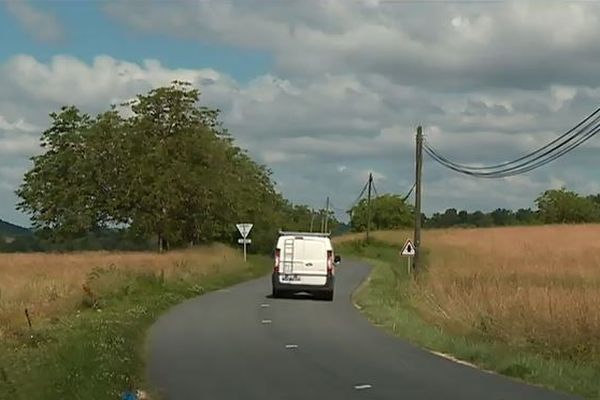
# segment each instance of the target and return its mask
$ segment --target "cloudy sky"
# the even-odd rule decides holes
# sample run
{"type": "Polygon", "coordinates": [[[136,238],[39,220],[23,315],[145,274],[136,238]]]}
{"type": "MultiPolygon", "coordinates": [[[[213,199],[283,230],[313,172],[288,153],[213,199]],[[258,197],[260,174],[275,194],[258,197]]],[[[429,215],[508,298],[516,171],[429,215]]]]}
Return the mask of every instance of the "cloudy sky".
{"type": "MultiPolygon", "coordinates": [[[[68,103],[94,114],[114,103],[177,79],[191,81],[201,90],[204,104],[222,109],[224,121],[241,146],[272,169],[279,188],[292,201],[322,207],[328,195],[339,214],[355,199],[372,170],[378,192],[404,193],[412,186],[414,173],[414,131],[422,123],[427,140],[443,154],[465,163],[484,164],[510,160],[543,144],[570,128],[600,106],[600,3],[587,1],[531,1],[273,0],[122,1],[43,1],[5,0],[0,3],[0,218],[27,225],[29,219],[15,210],[15,191],[30,163],[29,158],[39,152],[38,137],[50,121],[47,114],[68,103]]],[[[423,204],[426,213],[451,207],[470,210],[503,207],[529,207],[540,191],[564,185],[584,193],[600,193],[599,138],[544,168],[516,177],[492,181],[460,176],[425,158],[423,204]]]]}

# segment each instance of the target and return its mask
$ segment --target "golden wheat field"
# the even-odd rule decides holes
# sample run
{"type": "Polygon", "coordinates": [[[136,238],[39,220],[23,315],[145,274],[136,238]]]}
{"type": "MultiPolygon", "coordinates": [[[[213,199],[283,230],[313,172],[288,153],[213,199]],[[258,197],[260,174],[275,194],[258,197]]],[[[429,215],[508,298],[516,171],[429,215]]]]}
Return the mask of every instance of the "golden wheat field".
{"type": "MultiPolygon", "coordinates": [[[[496,337],[512,343],[538,344],[544,347],[578,352],[584,354],[599,350],[600,342],[600,225],[557,225],[551,226],[432,230],[423,231],[422,245],[427,251],[428,270],[413,288],[413,300],[426,318],[447,328],[462,332],[477,332],[496,337]]],[[[399,245],[407,238],[412,236],[412,232],[376,232],[374,238],[399,245]]]]}
{"type": "Polygon", "coordinates": [[[136,274],[149,273],[163,276],[167,279],[174,278],[184,278],[188,275],[207,274],[217,269],[222,270],[241,266],[239,252],[222,245],[176,251],[160,254],[149,252],[87,252],[56,254],[34,253],[4,254],[0,255],[0,339],[15,321],[20,325],[26,322],[24,309],[28,309],[33,321],[73,311],[78,307],[85,295],[84,285],[88,283],[89,277],[99,270],[109,270],[113,273],[103,275],[103,279],[94,280],[94,291],[101,291],[118,288],[124,274],[136,274]]]}

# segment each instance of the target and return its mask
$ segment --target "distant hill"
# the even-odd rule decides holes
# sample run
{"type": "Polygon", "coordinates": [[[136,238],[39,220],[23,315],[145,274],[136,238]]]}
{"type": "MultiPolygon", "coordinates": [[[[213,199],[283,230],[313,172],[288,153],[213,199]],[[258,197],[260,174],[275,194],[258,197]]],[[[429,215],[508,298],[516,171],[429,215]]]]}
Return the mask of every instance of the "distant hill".
{"type": "Polygon", "coordinates": [[[29,229],[7,222],[0,219],[0,235],[9,237],[18,236],[29,235],[32,233],[29,229]]]}

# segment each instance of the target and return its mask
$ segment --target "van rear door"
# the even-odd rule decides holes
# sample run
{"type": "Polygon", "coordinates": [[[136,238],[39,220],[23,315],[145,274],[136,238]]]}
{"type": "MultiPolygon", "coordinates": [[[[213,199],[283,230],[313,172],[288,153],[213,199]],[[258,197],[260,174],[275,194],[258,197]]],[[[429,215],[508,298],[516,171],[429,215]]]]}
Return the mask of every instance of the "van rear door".
{"type": "MultiPolygon", "coordinates": [[[[325,239],[317,237],[293,237],[293,256],[286,259],[291,261],[292,273],[302,275],[327,275],[327,243],[325,239]]],[[[290,245],[286,250],[292,250],[290,245]]],[[[286,260],[285,255],[283,260],[286,260]]]]}

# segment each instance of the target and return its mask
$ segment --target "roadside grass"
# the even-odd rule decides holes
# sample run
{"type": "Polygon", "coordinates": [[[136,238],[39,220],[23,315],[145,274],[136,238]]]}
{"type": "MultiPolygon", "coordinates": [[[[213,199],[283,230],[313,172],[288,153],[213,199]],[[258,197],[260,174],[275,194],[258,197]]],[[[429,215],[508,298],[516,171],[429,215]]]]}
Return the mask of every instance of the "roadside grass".
{"type": "MultiPolygon", "coordinates": [[[[426,319],[442,325],[448,330],[458,333],[479,334],[519,347],[524,346],[549,355],[580,360],[600,358],[600,251],[600,225],[558,225],[472,229],[424,230],[423,243],[430,253],[426,271],[412,288],[411,301],[426,319]]],[[[375,238],[399,247],[410,232],[373,232],[375,238]]]]}
{"type": "MultiPolygon", "coordinates": [[[[424,250],[424,260],[429,269],[416,279],[409,277],[405,260],[398,255],[401,234],[395,233],[394,245],[384,241],[373,240],[368,245],[357,235],[337,241],[336,252],[359,257],[373,265],[372,273],[355,294],[354,300],[364,314],[376,325],[397,336],[402,337],[423,348],[444,354],[475,365],[483,369],[556,390],[573,393],[592,399],[600,399],[600,358],[598,354],[577,352],[569,354],[564,351],[545,351],[538,341],[506,340],[510,333],[500,336],[493,335],[494,331],[483,329],[465,329],[466,325],[456,324],[451,315],[444,316],[444,310],[436,308],[436,302],[423,303],[423,297],[427,292],[426,286],[434,255],[429,247],[424,250]]],[[[479,299],[470,300],[475,308],[479,299]]],[[[389,233],[382,235],[390,237],[389,233]]]]}
{"type": "MultiPolygon", "coordinates": [[[[35,319],[31,330],[26,323],[5,325],[5,335],[0,344],[0,400],[118,399],[123,391],[130,388],[146,388],[144,358],[144,344],[147,328],[168,308],[186,299],[249,279],[264,275],[270,268],[270,258],[252,255],[245,264],[236,252],[223,246],[211,248],[191,250],[185,254],[175,255],[156,261],[161,255],[151,254],[147,270],[141,264],[128,269],[125,263],[115,266],[92,268],[83,280],[89,290],[80,290],[77,304],[65,302],[66,307],[35,319]]],[[[88,265],[83,257],[79,266],[88,265]]],[[[66,297],[73,300],[78,297],[74,294],[66,297]]],[[[139,254],[135,257],[145,258],[146,254],[139,254]]],[[[73,276],[80,273],[74,269],[73,276]]]]}
{"type": "Polygon", "coordinates": [[[11,335],[11,327],[22,325],[25,321],[24,309],[27,309],[33,321],[44,320],[76,311],[79,307],[84,293],[82,285],[87,283],[93,297],[95,291],[101,291],[121,285],[119,273],[105,274],[109,271],[131,274],[144,274],[151,273],[164,276],[167,280],[176,275],[180,277],[189,271],[195,274],[210,273],[214,265],[222,265],[221,269],[233,266],[240,260],[239,253],[232,249],[222,245],[214,245],[198,248],[173,251],[160,254],[149,252],[119,252],[97,251],[66,253],[21,253],[1,254],[0,259],[0,340],[11,335]],[[103,279],[94,279],[96,275],[101,275],[103,279]]]}

